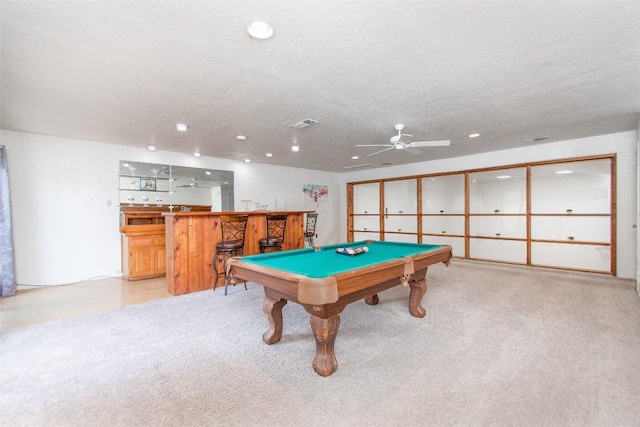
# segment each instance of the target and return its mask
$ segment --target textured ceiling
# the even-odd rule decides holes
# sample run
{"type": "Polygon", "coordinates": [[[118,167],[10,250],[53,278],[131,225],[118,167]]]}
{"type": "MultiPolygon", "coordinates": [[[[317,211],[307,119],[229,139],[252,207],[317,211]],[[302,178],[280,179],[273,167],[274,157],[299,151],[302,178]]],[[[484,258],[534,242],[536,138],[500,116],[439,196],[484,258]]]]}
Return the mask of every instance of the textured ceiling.
{"type": "Polygon", "coordinates": [[[454,2],[400,1],[332,2],[130,1],[1,1],[1,129],[125,145],[155,145],[161,150],[201,153],[208,156],[337,172],[361,163],[400,164],[452,157],[528,145],[531,138],[550,135],[550,142],[636,129],[640,107],[640,2],[454,2]],[[354,147],[356,144],[387,144],[397,122],[406,124],[405,131],[421,139],[451,139],[450,147],[424,148],[418,156],[397,149],[368,157],[377,147],[354,147]],[[250,39],[243,29],[253,19],[265,19],[275,26],[276,36],[267,42],[250,39]],[[307,129],[293,129],[290,125],[305,118],[319,121],[307,129]],[[175,123],[189,123],[189,132],[177,132],[175,123]],[[301,146],[297,154],[290,150],[292,143],[301,146]],[[466,135],[478,132],[481,136],[472,140],[466,135]],[[239,134],[247,136],[246,142],[235,140],[239,134]]]}

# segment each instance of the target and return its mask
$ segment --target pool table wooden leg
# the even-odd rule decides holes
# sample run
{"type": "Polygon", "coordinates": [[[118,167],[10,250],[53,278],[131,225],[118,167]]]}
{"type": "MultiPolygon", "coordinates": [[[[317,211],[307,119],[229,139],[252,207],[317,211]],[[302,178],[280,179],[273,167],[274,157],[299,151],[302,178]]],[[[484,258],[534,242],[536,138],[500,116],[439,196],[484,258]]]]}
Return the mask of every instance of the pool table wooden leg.
{"type": "Polygon", "coordinates": [[[337,370],[338,364],[334,351],[334,345],[340,322],[340,314],[336,315],[327,319],[318,317],[312,314],[310,318],[311,327],[316,341],[316,354],[313,361],[313,367],[317,374],[325,377],[330,375],[337,370]]]}
{"type": "Polygon", "coordinates": [[[263,335],[263,341],[268,344],[273,344],[279,342],[282,336],[283,326],[283,321],[282,310],[288,300],[280,299],[277,300],[265,297],[263,305],[263,310],[268,320],[270,327],[263,335]]]}
{"type": "Polygon", "coordinates": [[[421,302],[422,298],[426,293],[427,289],[426,276],[426,271],[423,280],[412,280],[409,284],[410,286],[409,309],[412,316],[421,318],[425,316],[426,310],[422,307],[421,302]]]}
{"type": "Polygon", "coordinates": [[[379,298],[377,294],[376,294],[369,297],[365,298],[365,303],[369,305],[377,305],[379,302],[379,298]]]}

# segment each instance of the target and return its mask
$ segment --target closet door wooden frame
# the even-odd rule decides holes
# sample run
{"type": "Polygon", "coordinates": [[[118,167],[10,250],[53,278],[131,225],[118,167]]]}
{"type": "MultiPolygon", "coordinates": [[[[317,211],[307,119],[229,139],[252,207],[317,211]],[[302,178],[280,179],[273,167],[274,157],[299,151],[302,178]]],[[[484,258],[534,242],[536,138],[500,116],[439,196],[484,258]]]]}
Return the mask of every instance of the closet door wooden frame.
{"type": "MultiPolygon", "coordinates": [[[[471,239],[514,241],[525,241],[526,249],[525,263],[485,259],[481,260],[552,268],[564,270],[586,271],[616,275],[616,232],[617,228],[616,219],[617,176],[616,161],[616,154],[601,155],[552,160],[456,171],[434,174],[417,175],[347,183],[347,241],[353,241],[354,234],[361,230],[354,229],[354,203],[354,187],[358,185],[377,183],[379,192],[379,233],[382,240],[386,233],[414,235],[418,243],[429,243],[425,238],[431,237],[440,238],[437,234],[426,232],[423,223],[424,219],[434,215],[423,210],[423,179],[440,177],[459,174],[464,176],[464,235],[452,235],[446,237],[464,238],[464,255],[457,258],[471,259],[471,239]],[[577,213],[569,215],[558,213],[533,213],[531,200],[532,190],[532,167],[558,164],[594,161],[596,160],[609,160],[610,204],[608,213],[577,213]],[[470,175],[474,173],[498,171],[525,167],[525,214],[501,214],[500,217],[516,216],[525,218],[525,237],[485,236],[471,236],[471,218],[491,214],[472,213],[470,207],[470,175]],[[545,217],[549,218],[554,216],[580,218],[598,217],[609,218],[609,242],[597,241],[563,241],[545,238],[534,238],[532,227],[536,217],[545,217]],[[610,263],[608,271],[552,265],[543,265],[532,262],[532,244],[575,245],[583,245],[606,248],[610,251],[610,263]],[[389,230],[385,230],[385,182],[411,179],[417,179],[416,231],[407,233],[389,230]]],[[[450,216],[461,216],[461,214],[450,214],[450,216]]]]}

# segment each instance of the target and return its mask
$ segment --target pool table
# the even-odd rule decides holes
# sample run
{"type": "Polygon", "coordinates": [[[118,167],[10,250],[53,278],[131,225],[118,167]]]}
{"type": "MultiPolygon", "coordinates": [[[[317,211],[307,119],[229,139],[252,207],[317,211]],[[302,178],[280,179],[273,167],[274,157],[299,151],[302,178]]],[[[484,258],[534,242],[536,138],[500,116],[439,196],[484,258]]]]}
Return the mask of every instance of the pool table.
{"type": "Polygon", "coordinates": [[[410,287],[409,308],[411,315],[421,318],[427,313],[421,305],[421,300],[427,290],[426,275],[428,266],[442,261],[448,266],[453,253],[449,245],[436,245],[375,241],[369,240],[250,256],[231,258],[228,268],[232,280],[242,280],[256,283],[264,287],[265,297],[263,308],[270,326],[263,336],[264,343],[275,344],[281,339],[283,327],[282,309],[289,300],[302,305],[310,315],[311,328],[316,341],[316,354],[313,361],[313,368],[320,376],[328,376],[337,370],[338,363],[334,353],[334,344],[340,322],[340,315],[347,304],[363,299],[370,305],[378,304],[378,293],[400,284],[410,287]],[[342,247],[357,248],[367,248],[367,252],[354,255],[346,255],[335,251],[342,247]]]}

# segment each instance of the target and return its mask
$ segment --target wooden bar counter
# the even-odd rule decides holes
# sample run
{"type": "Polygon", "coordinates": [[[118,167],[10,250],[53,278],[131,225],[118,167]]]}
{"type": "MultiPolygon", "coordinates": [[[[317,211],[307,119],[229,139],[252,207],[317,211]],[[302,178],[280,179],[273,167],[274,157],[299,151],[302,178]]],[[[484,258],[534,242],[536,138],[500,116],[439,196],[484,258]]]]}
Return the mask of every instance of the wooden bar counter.
{"type": "Polygon", "coordinates": [[[288,215],[284,242],[282,246],[284,250],[298,249],[304,247],[305,214],[313,211],[251,211],[249,212],[185,212],[165,213],[166,241],[166,278],[168,290],[172,295],[180,295],[193,292],[212,289],[214,277],[212,261],[215,251],[215,244],[221,239],[220,220],[220,215],[249,215],[245,234],[244,255],[251,255],[259,253],[259,246],[258,241],[266,236],[266,216],[274,214],[284,214],[288,215]]]}

